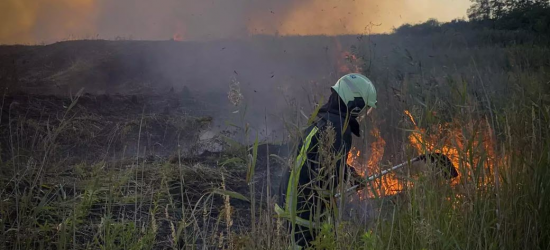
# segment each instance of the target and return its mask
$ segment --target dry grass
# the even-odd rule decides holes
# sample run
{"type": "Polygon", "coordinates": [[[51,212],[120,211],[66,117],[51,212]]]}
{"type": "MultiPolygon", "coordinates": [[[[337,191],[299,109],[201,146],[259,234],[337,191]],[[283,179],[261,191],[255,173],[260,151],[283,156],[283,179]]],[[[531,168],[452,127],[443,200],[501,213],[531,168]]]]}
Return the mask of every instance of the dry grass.
{"type": "MultiPolygon", "coordinates": [[[[148,131],[160,128],[180,131],[168,136],[175,137],[211,121],[202,118],[169,114],[145,114],[141,108],[131,120],[110,124],[100,116],[80,110],[78,103],[86,99],[78,95],[47,119],[37,119],[41,113],[19,109],[17,101],[2,107],[2,135],[0,173],[0,249],[286,249],[292,243],[282,222],[274,216],[271,197],[265,197],[262,190],[270,187],[254,178],[257,164],[259,142],[251,133],[244,116],[242,130],[246,135],[246,145],[227,140],[230,148],[219,154],[202,158],[187,158],[183,145],[164,156],[155,156],[149,139],[155,136],[148,131]],[[76,153],[68,160],[67,152],[84,147],[91,154],[100,149],[100,157],[79,161],[76,153]],[[99,140],[110,149],[93,146],[99,140]],[[135,149],[124,147],[129,140],[135,149]],[[116,155],[113,148],[121,149],[116,155]]],[[[396,146],[401,153],[393,161],[413,156],[414,152],[407,141],[411,126],[398,118],[404,109],[412,110],[420,128],[430,135],[440,133],[432,128],[455,121],[461,125],[463,147],[459,169],[465,175],[464,165],[472,166],[471,178],[461,178],[458,184],[441,183],[429,178],[411,179],[414,185],[396,196],[369,200],[374,212],[367,226],[338,217],[334,224],[321,224],[316,247],[327,249],[546,249],[550,243],[550,196],[548,192],[550,185],[550,100],[548,82],[548,48],[519,46],[507,48],[496,47],[472,48],[465,54],[462,48],[437,48],[427,51],[416,44],[405,50],[387,51],[386,44],[378,52],[402,55],[383,58],[367,68],[374,81],[381,83],[381,102],[387,107],[377,110],[379,119],[386,117],[396,124],[381,134],[388,140],[388,152],[396,146]],[[474,130],[481,119],[492,131],[494,153],[499,159],[490,166],[487,152],[472,142],[483,140],[474,130]]],[[[289,134],[299,136],[299,112],[295,108],[292,123],[288,123],[289,134]]],[[[357,54],[366,53],[366,58],[377,58],[369,42],[358,47],[357,54]]],[[[180,141],[195,146],[197,135],[180,136],[180,141]]],[[[330,150],[326,148],[325,161],[332,162],[330,150]]],[[[380,126],[383,121],[371,119],[370,124],[380,126]]],[[[410,38],[396,37],[396,41],[405,43],[410,38]]],[[[43,105],[45,110],[63,105],[43,105]]],[[[392,165],[385,160],[380,167],[392,165]]],[[[327,134],[325,144],[332,138],[327,134]]],[[[336,204],[333,209],[344,209],[336,204]]]]}

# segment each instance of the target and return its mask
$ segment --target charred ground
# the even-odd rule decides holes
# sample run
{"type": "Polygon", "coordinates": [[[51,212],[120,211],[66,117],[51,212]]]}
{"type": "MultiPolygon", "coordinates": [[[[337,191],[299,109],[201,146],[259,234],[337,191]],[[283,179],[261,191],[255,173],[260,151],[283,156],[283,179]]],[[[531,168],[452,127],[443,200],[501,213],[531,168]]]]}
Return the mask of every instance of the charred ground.
{"type": "Polygon", "coordinates": [[[460,148],[459,174],[465,174],[465,165],[479,165],[473,179],[465,178],[454,189],[440,188],[438,195],[426,195],[430,188],[416,190],[421,198],[406,192],[403,199],[365,229],[378,235],[373,238],[345,241],[337,244],[356,246],[437,248],[470,247],[487,248],[491,244],[519,247],[549,242],[547,208],[533,209],[548,201],[548,195],[537,188],[548,186],[547,156],[540,149],[548,149],[548,107],[550,52],[545,44],[538,42],[536,34],[486,30],[467,31],[448,29],[417,34],[405,32],[388,35],[327,37],[279,37],[261,36],[238,40],[202,42],[150,41],[70,41],[42,46],[0,46],[0,80],[2,84],[1,127],[0,221],[2,246],[26,248],[119,248],[244,247],[255,248],[287,241],[272,217],[271,203],[266,194],[275,190],[277,171],[289,164],[286,157],[306,115],[328,92],[328,86],[350,66],[357,66],[378,85],[380,107],[368,121],[368,141],[355,142],[365,160],[372,156],[377,136],[386,140],[378,164],[381,170],[416,153],[408,144],[409,129],[415,129],[402,111],[410,110],[425,135],[434,136],[439,141],[471,146],[460,148]],[[501,160],[497,174],[485,165],[486,149],[474,148],[480,124],[490,126],[495,148],[501,160]],[[442,124],[450,124],[461,131],[460,143],[453,142],[442,124]],[[235,106],[228,98],[231,85],[243,98],[235,106]],[[492,242],[477,241],[479,233],[469,230],[489,223],[481,235],[492,242]],[[274,185],[267,186],[267,165],[274,185]],[[519,200],[506,200],[500,197],[517,196],[519,200]],[[402,234],[404,239],[393,237],[395,230],[402,234]],[[496,223],[510,225],[504,231],[496,223]],[[497,182],[499,174],[508,181],[497,182]],[[250,162],[256,163],[251,176],[250,162]],[[373,133],[372,128],[379,128],[380,134],[373,133]],[[529,204],[526,209],[516,204],[529,204]],[[443,232],[436,238],[433,232],[443,232]],[[485,212],[498,210],[501,214],[485,212]]]}

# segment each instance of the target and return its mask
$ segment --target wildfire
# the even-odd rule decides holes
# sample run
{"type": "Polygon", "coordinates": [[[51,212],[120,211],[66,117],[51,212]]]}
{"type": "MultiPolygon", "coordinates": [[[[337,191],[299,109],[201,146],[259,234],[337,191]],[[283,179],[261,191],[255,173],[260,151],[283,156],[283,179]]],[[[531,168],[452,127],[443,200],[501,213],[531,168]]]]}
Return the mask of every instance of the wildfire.
{"type": "MultiPolygon", "coordinates": [[[[374,127],[370,133],[375,139],[370,145],[370,156],[366,164],[361,159],[361,152],[356,148],[352,148],[348,154],[347,163],[355,168],[361,176],[366,177],[366,175],[371,175],[380,172],[379,165],[384,154],[386,143],[382,137],[378,128],[374,127]]],[[[403,185],[394,174],[389,174],[375,180],[371,184],[374,186],[366,188],[364,191],[360,191],[360,198],[365,196],[369,198],[380,196],[392,195],[397,193],[403,189],[403,185]]]]}
{"type": "Polygon", "coordinates": [[[350,52],[342,49],[342,46],[340,42],[335,38],[336,48],[336,65],[338,74],[341,75],[345,74],[352,73],[362,72],[361,61],[357,56],[350,52]]]}
{"type": "Polygon", "coordinates": [[[458,121],[454,121],[450,123],[438,124],[431,127],[432,134],[427,135],[426,130],[418,127],[413,117],[409,111],[405,109],[405,114],[409,117],[414,126],[414,130],[408,137],[410,143],[420,155],[425,152],[437,153],[441,153],[447,156],[458,170],[459,176],[453,180],[453,185],[461,182],[462,180],[483,178],[485,183],[489,180],[485,178],[489,176],[493,169],[496,159],[494,151],[494,143],[491,136],[492,132],[486,121],[475,122],[471,124],[465,125],[458,121]],[[481,176],[475,176],[473,167],[480,166],[481,161],[485,161],[487,168],[483,168],[489,173],[483,172],[481,176]]]}
{"type": "Polygon", "coordinates": [[[184,41],[186,32],[186,27],[183,22],[179,21],[181,22],[176,22],[175,29],[176,30],[173,35],[172,39],[174,40],[172,41],[184,41]]]}
{"type": "MultiPolygon", "coordinates": [[[[456,121],[449,123],[435,125],[430,128],[430,134],[426,133],[426,130],[419,128],[415,120],[409,111],[406,110],[405,113],[413,124],[414,130],[408,137],[409,144],[416,150],[418,154],[431,153],[440,153],[447,156],[458,170],[459,176],[453,179],[452,185],[456,185],[466,180],[473,180],[478,186],[486,184],[493,177],[492,174],[497,158],[495,157],[494,142],[491,136],[491,130],[485,120],[466,125],[456,121]],[[480,166],[486,166],[477,170],[473,169],[480,166]]],[[[361,159],[362,152],[356,148],[352,148],[348,155],[347,161],[348,165],[355,167],[361,176],[372,175],[380,172],[379,165],[384,154],[384,150],[386,143],[380,134],[379,128],[372,128],[371,134],[376,140],[370,144],[370,156],[367,162],[361,159]]],[[[403,190],[405,182],[398,178],[393,172],[371,182],[372,186],[365,189],[366,194],[360,194],[361,198],[365,195],[369,198],[380,196],[394,195],[403,190]]]]}
{"type": "Polygon", "coordinates": [[[175,33],[173,36],[173,41],[184,41],[183,35],[179,33],[175,33]]]}

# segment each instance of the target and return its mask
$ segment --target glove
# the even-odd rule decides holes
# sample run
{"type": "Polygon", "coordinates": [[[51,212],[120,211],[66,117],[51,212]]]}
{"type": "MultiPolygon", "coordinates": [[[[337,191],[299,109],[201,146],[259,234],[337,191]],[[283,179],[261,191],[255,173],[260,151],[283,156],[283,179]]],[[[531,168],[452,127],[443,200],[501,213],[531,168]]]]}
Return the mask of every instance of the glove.
{"type": "Polygon", "coordinates": [[[359,175],[356,169],[355,168],[348,165],[348,166],[350,170],[350,182],[352,186],[358,185],[357,191],[364,189],[366,185],[366,183],[363,176],[359,175]]]}

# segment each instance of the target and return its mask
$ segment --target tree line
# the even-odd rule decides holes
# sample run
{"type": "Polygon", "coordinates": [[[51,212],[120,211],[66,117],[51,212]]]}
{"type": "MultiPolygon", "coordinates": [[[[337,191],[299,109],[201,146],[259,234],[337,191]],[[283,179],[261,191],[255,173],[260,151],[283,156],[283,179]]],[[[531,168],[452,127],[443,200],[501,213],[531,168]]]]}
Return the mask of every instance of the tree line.
{"type": "Polygon", "coordinates": [[[516,12],[533,12],[533,10],[538,10],[542,9],[547,8],[549,4],[549,0],[470,0],[474,3],[471,6],[468,11],[468,17],[472,20],[480,20],[499,19],[516,12]]]}
{"type": "Polygon", "coordinates": [[[458,19],[447,23],[441,23],[434,19],[431,19],[423,23],[414,25],[406,24],[395,29],[395,33],[402,34],[413,34],[420,35],[449,30],[464,31],[476,29],[512,30],[517,31],[528,32],[541,37],[550,37],[550,0],[471,0],[472,4],[468,11],[468,20],[462,20],[458,19]]]}

